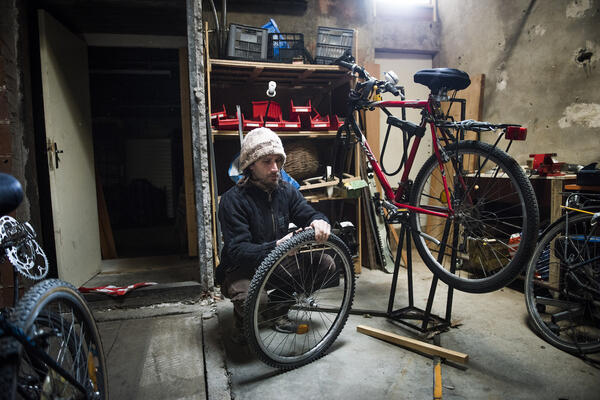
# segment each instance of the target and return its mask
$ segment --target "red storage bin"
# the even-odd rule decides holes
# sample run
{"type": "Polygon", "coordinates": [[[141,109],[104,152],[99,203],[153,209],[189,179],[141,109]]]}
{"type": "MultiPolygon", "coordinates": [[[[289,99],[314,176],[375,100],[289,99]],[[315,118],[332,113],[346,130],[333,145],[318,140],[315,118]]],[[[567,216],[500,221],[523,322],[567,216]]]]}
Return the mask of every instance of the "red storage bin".
{"type": "Polygon", "coordinates": [[[221,118],[217,119],[217,123],[216,125],[218,130],[238,130],[239,121],[238,118],[230,118],[224,117],[226,118],[221,118]]]}
{"type": "Polygon", "coordinates": [[[344,119],[341,117],[336,116],[338,115],[333,115],[330,121],[330,127],[332,130],[336,130],[340,128],[343,124],[344,123],[344,119]]]}
{"type": "Polygon", "coordinates": [[[310,129],[310,123],[311,117],[310,117],[313,110],[312,105],[310,100],[308,101],[308,105],[304,105],[300,106],[294,105],[293,100],[290,100],[290,120],[294,121],[299,118],[301,122],[301,126],[305,129],[310,129]]]}
{"type": "Polygon", "coordinates": [[[279,122],[279,130],[295,131],[301,129],[301,121],[299,117],[296,117],[295,121],[291,118],[289,118],[293,120],[287,121],[283,121],[279,122]]]}
{"type": "Polygon", "coordinates": [[[263,120],[262,116],[257,120],[252,120],[246,119],[244,115],[242,114],[243,131],[244,130],[250,130],[264,126],[263,125],[263,120]]]}
{"type": "Polygon", "coordinates": [[[282,121],[282,116],[281,107],[278,102],[272,101],[252,101],[253,113],[253,119],[256,120],[263,119],[266,121],[282,121]],[[268,113],[265,119],[265,114],[267,111],[267,104],[269,108],[268,113]]]}
{"type": "Polygon", "coordinates": [[[222,105],[222,110],[220,110],[216,112],[210,114],[211,124],[214,128],[215,126],[216,128],[218,119],[225,118],[226,116],[226,110],[224,105],[222,105]]]}
{"type": "Polygon", "coordinates": [[[295,121],[283,121],[285,120],[277,121],[265,121],[264,126],[271,129],[275,131],[291,131],[300,130],[301,126],[301,120],[297,117],[295,121]]]}
{"type": "Polygon", "coordinates": [[[310,122],[311,131],[312,130],[329,130],[330,128],[330,120],[328,115],[323,117],[322,117],[317,112],[315,117],[311,117],[310,122]]]}
{"type": "Polygon", "coordinates": [[[309,100],[307,105],[302,106],[298,106],[294,105],[293,100],[290,100],[290,116],[291,118],[296,116],[296,114],[300,114],[305,113],[309,114],[312,112],[312,108],[311,101],[309,100]]]}

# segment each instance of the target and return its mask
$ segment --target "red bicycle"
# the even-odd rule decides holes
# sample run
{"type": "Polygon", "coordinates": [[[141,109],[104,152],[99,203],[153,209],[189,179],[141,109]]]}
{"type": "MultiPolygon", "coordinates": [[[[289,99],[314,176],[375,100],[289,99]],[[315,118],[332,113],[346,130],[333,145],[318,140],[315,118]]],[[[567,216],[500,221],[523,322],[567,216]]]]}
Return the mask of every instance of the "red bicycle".
{"type": "Polygon", "coordinates": [[[527,129],[515,124],[494,124],[472,120],[454,121],[442,108],[442,102],[457,103],[456,92],[470,86],[470,77],[464,72],[456,69],[444,68],[421,70],[414,75],[414,81],[428,87],[431,92],[427,100],[405,100],[394,73],[385,73],[385,80],[374,79],[364,68],[357,65],[350,55],[337,61],[339,65],[349,70],[359,78],[349,94],[348,111],[344,124],[338,130],[336,160],[343,159],[338,149],[347,150],[358,141],[383,189],[385,199],[374,199],[388,210],[388,222],[404,220],[409,222],[417,250],[427,266],[437,277],[453,288],[471,293],[482,293],[496,290],[511,282],[527,263],[534,250],[539,227],[539,211],[533,189],[523,170],[507,152],[513,140],[525,140],[527,129]],[[403,132],[404,154],[396,173],[403,169],[398,187],[394,190],[386,178],[363,133],[355,116],[359,110],[372,110],[379,107],[387,116],[388,127],[382,151],[383,156],[391,128],[398,128],[403,132]],[[428,124],[431,129],[433,154],[426,161],[413,182],[407,178],[428,124]],[[418,125],[395,116],[387,108],[412,108],[421,110],[421,120],[418,125]],[[466,131],[482,132],[489,131],[495,132],[499,135],[493,144],[463,139],[466,131]],[[401,101],[382,101],[379,96],[385,91],[401,97],[401,101]],[[502,138],[510,140],[505,151],[497,147],[502,138]]]}

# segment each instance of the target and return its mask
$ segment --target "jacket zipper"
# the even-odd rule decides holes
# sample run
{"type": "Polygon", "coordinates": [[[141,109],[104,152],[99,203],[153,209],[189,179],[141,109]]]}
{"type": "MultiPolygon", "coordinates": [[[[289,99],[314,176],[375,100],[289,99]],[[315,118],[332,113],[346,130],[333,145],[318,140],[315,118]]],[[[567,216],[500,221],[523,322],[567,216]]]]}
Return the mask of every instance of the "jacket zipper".
{"type": "Polygon", "coordinates": [[[274,213],[272,205],[272,202],[271,193],[268,194],[268,199],[271,213],[273,228],[273,232],[275,239],[276,241],[277,239],[277,234],[275,221],[274,217],[274,213]]]}

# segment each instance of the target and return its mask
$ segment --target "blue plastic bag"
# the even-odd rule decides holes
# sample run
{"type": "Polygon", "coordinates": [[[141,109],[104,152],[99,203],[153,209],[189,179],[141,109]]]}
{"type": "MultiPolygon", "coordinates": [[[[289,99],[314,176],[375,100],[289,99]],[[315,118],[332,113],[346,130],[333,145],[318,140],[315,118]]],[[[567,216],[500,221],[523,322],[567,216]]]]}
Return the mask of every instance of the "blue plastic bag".
{"type": "MultiPolygon", "coordinates": [[[[273,44],[273,54],[274,58],[278,58],[280,48],[290,48],[286,41],[279,39],[278,35],[273,35],[273,39],[276,41],[273,44]]],[[[273,19],[269,19],[269,22],[261,27],[265,29],[270,33],[281,33],[276,23],[273,19]]]]}

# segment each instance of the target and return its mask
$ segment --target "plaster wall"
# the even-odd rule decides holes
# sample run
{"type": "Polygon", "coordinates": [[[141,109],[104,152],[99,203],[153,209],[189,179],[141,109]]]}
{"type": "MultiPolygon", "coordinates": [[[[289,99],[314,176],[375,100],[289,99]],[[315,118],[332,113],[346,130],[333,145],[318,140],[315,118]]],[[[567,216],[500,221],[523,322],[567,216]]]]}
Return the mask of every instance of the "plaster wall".
{"type": "MultiPolygon", "coordinates": [[[[356,56],[360,63],[374,62],[375,49],[381,50],[411,52],[434,54],[439,49],[439,24],[432,21],[432,10],[426,8],[409,15],[398,13],[390,13],[380,7],[376,9],[374,0],[308,0],[306,10],[262,9],[255,7],[250,11],[240,12],[232,5],[227,11],[227,25],[233,23],[254,26],[262,26],[271,18],[275,20],[282,32],[303,33],[306,49],[314,56],[316,51],[317,27],[321,26],[356,29],[357,33],[357,52],[356,56]]],[[[214,18],[208,7],[204,12],[204,19],[209,22],[210,28],[214,27],[214,18]]]]}
{"type": "Polygon", "coordinates": [[[441,33],[440,51],[434,58],[434,67],[452,67],[461,69],[471,74],[484,73],[486,77],[484,100],[483,119],[488,121],[520,123],[529,129],[526,142],[514,142],[511,153],[523,165],[531,153],[558,153],[556,160],[585,165],[600,160],[600,72],[598,67],[600,58],[600,0],[541,1],[531,0],[500,1],[494,0],[439,0],[439,17],[441,33]]]}

